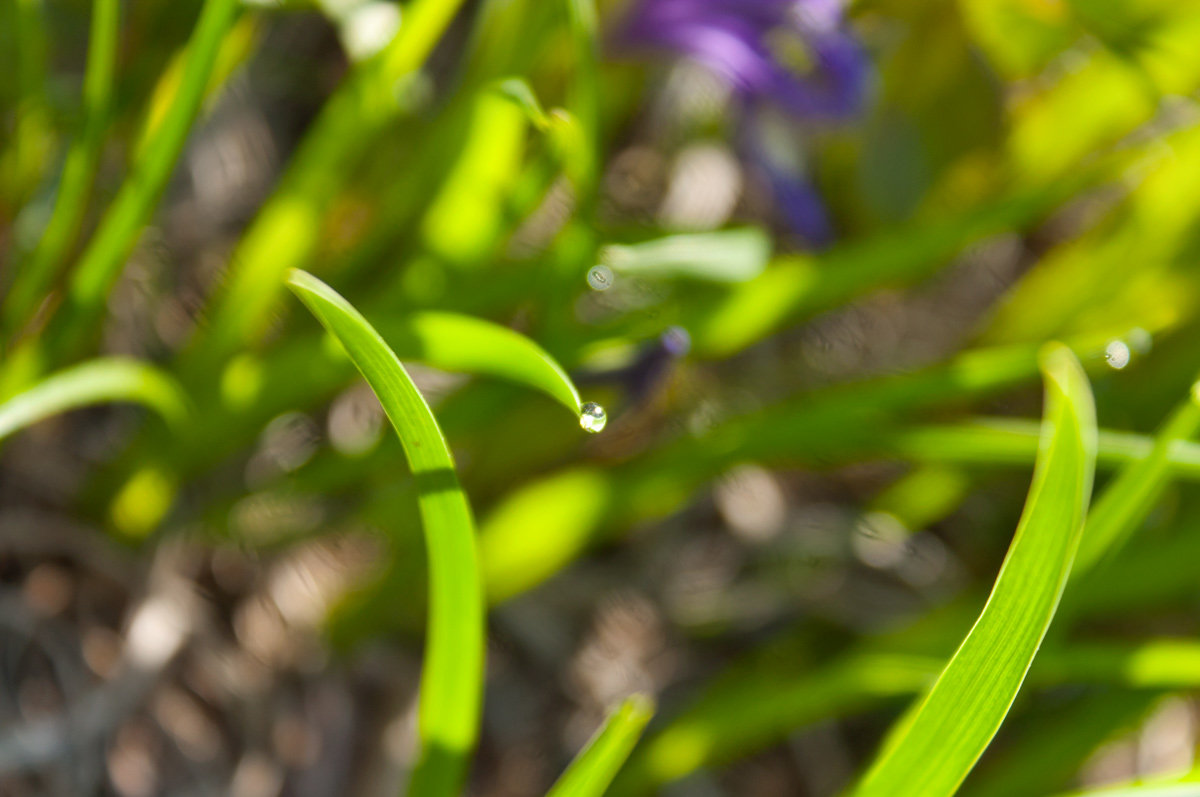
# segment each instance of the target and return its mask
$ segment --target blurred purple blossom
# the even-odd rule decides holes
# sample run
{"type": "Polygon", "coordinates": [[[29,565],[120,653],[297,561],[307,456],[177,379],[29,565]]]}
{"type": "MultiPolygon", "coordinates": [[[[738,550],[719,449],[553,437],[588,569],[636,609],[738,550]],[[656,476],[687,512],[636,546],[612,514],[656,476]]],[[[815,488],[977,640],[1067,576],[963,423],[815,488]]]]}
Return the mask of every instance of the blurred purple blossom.
{"type": "Polygon", "coordinates": [[[708,68],[731,87],[748,108],[744,116],[741,136],[746,157],[765,177],[782,221],[816,247],[824,247],[833,240],[833,225],[804,163],[803,146],[795,136],[763,136],[778,108],[788,116],[810,122],[848,118],[858,112],[864,101],[869,67],[865,54],[844,23],[844,0],[635,0],[618,33],[618,41],[625,49],[664,50],[685,55],[708,68]]]}
{"type": "Polygon", "coordinates": [[[798,116],[836,118],[854,114],[862,103],[867,69],[866,60],[855,39],[843,28],[843,0],[636,0],[619,33],[620,41],[629,48],[664,49],[687,55],[715,72],[748,100],[771,102],[798,116]]]}

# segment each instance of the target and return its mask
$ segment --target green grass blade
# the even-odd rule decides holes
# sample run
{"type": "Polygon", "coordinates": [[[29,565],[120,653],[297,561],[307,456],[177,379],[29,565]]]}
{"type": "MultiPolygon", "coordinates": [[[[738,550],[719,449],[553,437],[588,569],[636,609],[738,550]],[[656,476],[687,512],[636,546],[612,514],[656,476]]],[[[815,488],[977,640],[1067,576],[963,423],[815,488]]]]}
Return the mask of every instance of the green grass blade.
{"type": "Polygon", "coordinates": [[[206,0],[188,46],[186,65],[178,93],[157,131],[122,187],[85,251],[71,279],[68,296],[66,346],[70,347],[90,330],[103,308],[109,289],[119,275],[142,229],[148,222],[174,168],[198,113],[223,40],[232,25],[239,6],[238,0],[206,0]]]}
{"type": "Polygon", "coordinates": [[[181,390],[174,381],[156,368],[134,360],[113,357],[94,360],[70,367],[47,377],[31,387],[0,404],[0,439],[36,422],[58,413],[98,403],[118,401],[136,402],[155,410],[173,425],[179,425],[187,414],[187,403],[181,390]]]}
{"type": "Polygon", "coordinates": [[[752,280],[764,271],[771,253],[772,242],[769,235],[761,229],[748,227],[718,231],[675,235],[634,244],[605,246],[599,253],[600,261],[620,274],[666,278],[689,278],[719,283],[737,283],[752,280]]]}
{"type": "Polygon", "coordinates": [[[578,390],[561,365],[539,345],[518,332],[491,322],[460,314],[426,311],[380,324],[381,335],[401,354],[445,370],[499,377],[544,392],[578,416],[581,406],[578,390]]]}
{"type": "Polygon", "coordinates": [[[3,305],[4,329],[11,332],[27,320],[54,281],[80,230],[103,144],[112,99],[120,14],[119,0],[94,0],[92,14],[88,55],[83,88],[83,121],[80,133],[71,146],[66,158],[51,217],[38,243],[26,263],[18,272],[3,305]]]}
{"type": "Polygon", "coordinates": [[[48,48],[47,11],[42,0],[10,0],[3,23],[11,26],[13,33],[13,60],[9,65],[16,82],[15,117],[10,139],[0,151],[0,197],[13,206],[23,205],[35,187],[53,147],[53,131],[47,99],[48,94],[47,53],[48,48]]]}
{"type": "Polygon", "coordinates": [[[905,719],[905,727],[885,745],[882,754],[853,793],[857,797],[903,794],[919,797],[936,797],[953,794],[992,739],[1012,704],[1052,619],[1080,539],[1086,503],[1090,494],[1096,449],[1094,408],[1087,380],[1074,356],[1063,346],[1046,348],[1042,360],[1046,381],[1045,433],[1026,506],[1011,547],[983,612],[916,712],[905,719]]]}
{"type": "Polygon", "coordinates": [[[645,695],[633,695],[625,700],[618,709],[609,715],[604,724],[559,778],[548,793],[548,797],[601,797],[625,762],[653,713],[653,702],[645,695]]]}
{"type": "Polygon", "coordinates": [[[1159,431],[1148,456],[1132,463],[1120,472],[1091,508],[1077,555],[1073,577],[1081,575],[1125,542],[1161,495],[1172,474],[1172,454],[1180,444],[1193,436],[1200,427],[1200,382],[1192,386],[1187,398],[1178,406],[1159,431]]]}
{"type": "MultiPolygon", "coordinates": [[[[1010,418],[981,417],[962,423],[921,425],[881,432],[874,442],[878,452],[915,462],[973,465],[1027,465],[1032,463],[1037,453],[1040,434],[1037,422],[1010,418]]],[[[1138,434],[1102,429],[1098,431],[1097,466],[1111,468],[1124,466],[1163,456],[1160,467],[1165,467],[1174,478],[1193,480],[1200,478],[1200,445],[1184,440],[1177,425],[1169,424],[1162,429],[1173,439],[1160,453],[1156,448],[1156,438],[1138,434]]]]}
{"type": "Polygon", "coordinates": [[[338,339],[375,392],[401,440],[418,489],[418,500],[428,549],[431,593],[428,636],[419,711],[420,757],[412,777],[410,793],[424,797],[457,794],[478,735],[484,672],[484,607],[471,511],[457,479],[451,454],[433,414],[397,358],[377,332],[347,301],[318,279],[302,271],[292,271],[288,285],[331,334],[338,339]]]}

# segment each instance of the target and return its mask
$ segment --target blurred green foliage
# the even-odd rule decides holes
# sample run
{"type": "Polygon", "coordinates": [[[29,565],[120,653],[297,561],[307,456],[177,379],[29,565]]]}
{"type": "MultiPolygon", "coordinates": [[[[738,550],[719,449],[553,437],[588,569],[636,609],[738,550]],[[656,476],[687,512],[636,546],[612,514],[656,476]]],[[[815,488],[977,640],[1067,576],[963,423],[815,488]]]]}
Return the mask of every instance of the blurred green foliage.
{"type": "MultiPolygon", "coordinates": [[[[691,146],[711,146],[738,164],[739,123],[755,110],[726,95],[687,113],[686,69],[620,48],[621,4],[583,0],[410,0],[393,37],[307,85],[314,113],[284,150],[260,205],[193,246],[216,269],[154,261],[151,239],[186,193],[186,154],[211,133],[236,81],[260,68],[273,33],[295,19],[321,18],[347,42],[353,14],[314,3],[0,1],[0,332],[0,437],[54,413],[101,401],[140,401],[161,413],[126,431],[61,509],[147,550],[183,532],[277,551],[312,535],[369,527],[386,545],[384,561],[334,605],[324,623],[332,643],[349,656],[371,638],[423,633],[427,581],[418,506],[465,494],[478,517],[479,597],[493,607],[538,600],[597,555],[638,552],[642,539],[708,511],[724,479],[750,464],[786,481],[815,473],[830,485],[821,500],[896,531],[898,549],[930,535],[961,564],[958,577],[936,585],[905,582],[895,566],[860,555],[845,570],[898,583],[913,604],[870,623],[822,619],[794,588],[768,623],[671,627],[689,645],[726,641],[719,663],[664,690],[661,711],[613,789],[636,794],[730,765],[825,721],[856,723],[855,770],[866,771],[889,723],[905,717],[881,763],[862,794],[952,794],[1042,794],[1073,788],[1090,755],[1145,718],[1166,695],[1193,694],[1200,682],[1196,582],[1200,413],[1193,384],[1200,362],[1200,4],[1189,0],[861,0],[847,22],[872,64],[867,107],[844,123],[785,117],[786,145],[798,151],[838,231],[830,247],[808,246],[783,223],[750,163],[736,165],[741,186],[721,218],[689,224],[665,210],[675,166],[691,146]],[[290,269],[309,270],[361,311],[400,359],[468,376],[429,397],[463,491],[424,483],[414,453],[381,433],[353,445],[326,438],[301,462],[257,480],[238,477],[273,420],[293,411],[328,419],[328,407],[358,385],[352,365],[285,296],[290,269]],[[1082,371],[1038,426],[1038,353],[1053,340],[1064,363],[1079,358],[1095,396],[1097,468],[1106,469],[1074,557],[1073,520],[1038,527],[1044,573],[1024,581],[974,627],[1004,626],[984,654],[951,658],[983,607],[1017,523],[1017,490],[1059,434],[1092,435],[1082,371]],[[234,521],[237,505],[261,497],[326,502],[322,522],[247,530],[234,521]],[[965,723],[971,746],[933,780],[905,781],[947,747],[934,734],[903,742],[906,727],[930,735],[927,711],[965,723]],[[577,428],[581,396],[609,407],[608,431],[589,439],[577,428]],[[183,307],[182,332],[163,333],[156,307],[183,307]],[[974,691],[986,690],[990,713],[960,714],[974,691]],[[993,653],[1017,646],[1021,660],[1000,674],[993,653]],[[856,333],[854,318],[907,319],[856,333]],[[886,477],[856,481],[845,473],[874,466],[886,477]],[[149,294],[128,313],[130,285],[149,294]]],[[[569,770],[556,793],[600,793],[649,718],[641,703],[623,707],[593,744],[599,791],[577,791],[569,770]]],[[[475,731],[455,737],[454,783],[475,731]]],[[[1127,793],[1189,794],[1187,781],[1127,793]]],[[[464,649],[485,644],[473,624],[459,640],[464,649]]],[[[1089,493],[1078,467],[1071,498],[1089,493]]],[[[766,560],[779,550],[747,542],[766,560]]]]}

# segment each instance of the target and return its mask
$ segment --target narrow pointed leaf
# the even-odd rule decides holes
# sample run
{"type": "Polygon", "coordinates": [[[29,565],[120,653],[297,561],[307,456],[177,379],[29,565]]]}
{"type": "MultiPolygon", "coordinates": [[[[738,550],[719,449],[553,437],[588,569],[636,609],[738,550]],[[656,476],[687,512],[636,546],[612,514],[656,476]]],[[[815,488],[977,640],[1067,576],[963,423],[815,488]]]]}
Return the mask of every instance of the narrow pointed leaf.
{"type": "Polygon", "coordinates": [[[599,797],[604,794],[612,780],[625,762],[653,713],[653,702],[644,695],[633,695],[625,700],[620,707],[609,716],[601,728],[564,772],[548,793],[548,797],[599,797]]]}
{"type": "Polygon", "coordinates": [[[457,794],[478,735],[483,684],[484,622],[482,589],[470,507],[457,479],[450,451],[432,413],[394,353],[375,330],[347,301],[318,279],[302,271],[292,271],[287,284],[342,346],[373,389],[399,436],[417,485],[419,506],[428,550],[430,579],[429,626],[419,706],[420,757],[412,777],[410,793],[423,797],[457,794]]]}
{"type": "Polygon", "coordinates": [[[919,707],[905,718],[853,794],[858,797],[904,794],[916,797],[943,797],[953,794],[991,741],[1012,704],[1053,617],[1079,543],[1086,503],[1090,495],[1096,450],[1095,416],[1090,389],[1078,361],[1065,347],[1054,345],[1043,351],[1042,366],[1047,385],[1042,444],[1027,502],[1008,554],[981,615],[919,707]]]}
{"type": "Polygon", "coordinates": [[[380,324],[380,332],[399,354],[446,370],[500,377],[545,392],[577,416],[582,402],[576,387],[558,362],[535,342],[515,331],[491,322],[460,314],[425,311],[380,324]]]}

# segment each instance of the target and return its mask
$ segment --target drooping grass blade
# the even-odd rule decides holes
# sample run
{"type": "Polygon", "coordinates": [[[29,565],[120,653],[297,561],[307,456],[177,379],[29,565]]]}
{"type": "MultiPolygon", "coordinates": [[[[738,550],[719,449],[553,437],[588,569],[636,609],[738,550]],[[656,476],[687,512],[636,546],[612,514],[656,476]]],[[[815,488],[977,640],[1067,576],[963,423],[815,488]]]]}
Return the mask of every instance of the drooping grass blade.
{"type": "Polygon", "coordinates": [[[484,607],[471,511],[457,479],[451,454],[433,414],[397,358],[377,332],[347,301],[318,279],[302,271],[292,271],[288,283],[291,289],[339,342],[373,389],[399,436],[416,483],[429,560],[430,581],[429,622],[419,712],[420,757],[412,777],[410,793],[424,797],[457,794],[478,735],[483,685],[484,607]]]}
{"type": "Polygon", "coordinates": [[[22,428],[60,412],[94,404],[117,401],[137,402],[155,410],[173,425],[178,426],[187,414],[187,403],[180,389],[174,381],[156,368],[134,360],[113,357],[94,360],[70,367],[51,375],[0,404],[0,440],[22,428]]]}
{"type": "Polygon", "coordinates": [[[79,234],[105,136],[113,90],[120,13],[119,0],[96,0],[93,4],[88,55],[83,88],[83,123],[79,134],[68,151],[50,219],[29,259],[18,268],[14,282],[4,300],[2,311],[3,328],[11,333],[25,321],[57,277],[64,260],[79,234]]]}
{"type": "Polygon", "coordinates": [[[625,700],[606,720],[604,724],[559,778],[546,797],[601,797],[627,758],[654,712],[652,700],[642,695],[633,695],[625,700]]]}
{"type": "Polygon", "coordinates": [[[954,793],[996,733],[1017,694],[1052,619],[1079,542],[1093,475],[1096,441],[1094,406],[1087,380],[1073,354],[1058,344],[1046,348],[1041,362],[1047,383],[1043,441],[1026,505],[1009,551],[984,610],[917,710],[906,717],[853,794],[857,797],[904,794],[916,797],[940,797],[954,793]]]}

